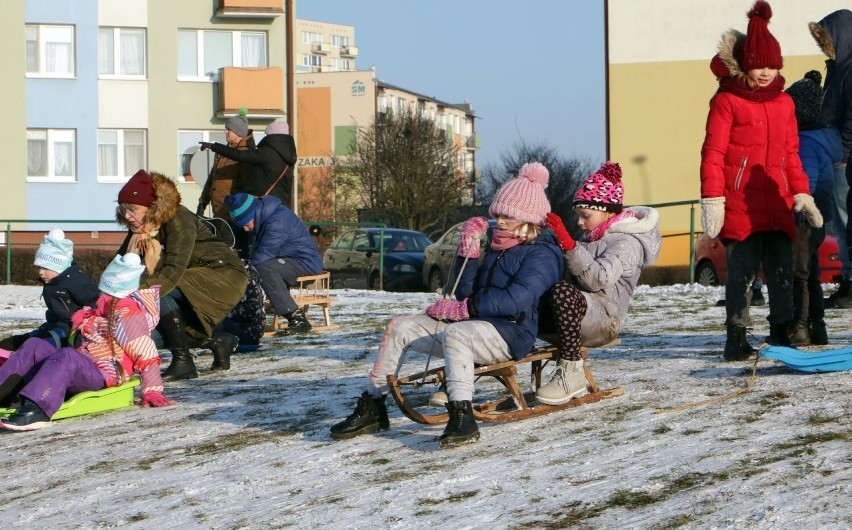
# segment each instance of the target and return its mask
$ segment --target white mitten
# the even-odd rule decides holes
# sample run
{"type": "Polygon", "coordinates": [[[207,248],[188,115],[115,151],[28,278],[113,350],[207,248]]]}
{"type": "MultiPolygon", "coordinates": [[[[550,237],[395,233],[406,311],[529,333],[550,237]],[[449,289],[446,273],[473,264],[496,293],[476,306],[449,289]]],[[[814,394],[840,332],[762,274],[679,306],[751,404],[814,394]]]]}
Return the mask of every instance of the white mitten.
{"type": "Polygon", "coordinates": [[[794,195],[794,212],[802,212],[805,218],[810,225],[815,228],[819,228],[823,226],[823,218],[820,212],[816,206],[813,197],[807,194],[802,193],[794,195]]]}
{"type": "Polygon", "coordinates": [[[700,200],[702,210],[701,217],[703,227],[705,234],[712,238],[714,238],[718,236],[724,223],[725,207],[725,199],[723,195],[722,197],[704,198],[700,200]]]}

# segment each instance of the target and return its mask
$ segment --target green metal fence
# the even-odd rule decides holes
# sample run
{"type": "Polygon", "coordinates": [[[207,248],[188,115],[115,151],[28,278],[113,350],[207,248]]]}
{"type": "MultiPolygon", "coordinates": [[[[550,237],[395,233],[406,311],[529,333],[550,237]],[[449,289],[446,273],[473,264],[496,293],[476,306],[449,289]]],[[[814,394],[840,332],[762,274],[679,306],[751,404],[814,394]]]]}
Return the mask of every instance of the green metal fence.
{"type": "MultiPolygon", "coordinates": [[[[701,201],[697,200],[691,200],[652,204],[645,205],[658,209],[669,207],[686,206],[690,206],[689,215],[689,254],[688,258],[689,266],[689,282],[694,284],[695,278],[694,247],[696,237],[695,220],[695,207],[701,201]]],[[[669,234],[664,237],[681,237],[688,234],[684,233],[669,234]]]]}

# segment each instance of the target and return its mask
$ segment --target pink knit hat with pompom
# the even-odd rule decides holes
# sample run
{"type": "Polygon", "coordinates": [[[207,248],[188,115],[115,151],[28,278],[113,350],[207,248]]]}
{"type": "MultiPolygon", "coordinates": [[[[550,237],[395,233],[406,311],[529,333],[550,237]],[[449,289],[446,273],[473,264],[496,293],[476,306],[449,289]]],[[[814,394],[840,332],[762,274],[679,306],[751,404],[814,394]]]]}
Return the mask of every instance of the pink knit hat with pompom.
{"type": "Polygon", "coordinates": [[[576,192],[573,203],[573,208],[581,208],[619,213],[623,208],[624,189],[622,182],[622,172],[619,164],[609,161],[602,164],[598,170],[587,178],[576,192]]]}
{"type": "Polygon", "coordinates": [[[489,213],[492,217],[503,216],[542,226],[546,224],[546,214],[551,211],[550,204],[544,192],[548,185],[549,173],[546,167],[538,162],[532,162],[523,165],[519,170],[518,177],[504,184],[497,192],[489,208],[489,213]]]}

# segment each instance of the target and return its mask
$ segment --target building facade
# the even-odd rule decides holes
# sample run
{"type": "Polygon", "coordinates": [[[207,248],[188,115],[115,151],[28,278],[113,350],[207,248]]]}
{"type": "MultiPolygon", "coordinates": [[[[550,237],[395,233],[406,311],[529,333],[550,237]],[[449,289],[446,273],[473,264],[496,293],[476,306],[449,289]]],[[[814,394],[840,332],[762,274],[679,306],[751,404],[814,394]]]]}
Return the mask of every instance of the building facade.
{"type": "Polygon", "coordinates": [[[293,46],[296,57],[296,71],[300,73],[321,72],[335,72],[356,70],[356,60],[359,54],[359,50],[355,43],[355,27],[347,25],[301,19],[296,20],[293,46]]]}

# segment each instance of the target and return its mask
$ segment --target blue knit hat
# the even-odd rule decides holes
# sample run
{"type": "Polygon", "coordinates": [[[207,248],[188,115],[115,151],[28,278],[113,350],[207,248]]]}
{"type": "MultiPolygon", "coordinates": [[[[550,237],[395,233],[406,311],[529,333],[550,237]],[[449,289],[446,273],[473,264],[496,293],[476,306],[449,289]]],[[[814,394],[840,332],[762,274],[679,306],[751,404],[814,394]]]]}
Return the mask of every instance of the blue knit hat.
{"type": "Polygon", "coordinates": [[[54,228],[45,236],[44,241],[38,248],[35,254],[34,266],[54,271],[60,273],[72,265],[73,257],[73,243],[70,239],[65,239],[65,233],[60,229],[54,228]]]}
{"type": "Polygon", "coordinates": [[[122,298],[139,289],[140,277],[145,269],[138,254],[132,253],[128,253],[123,256],[117,255],[106,268],[101,275],[99,283],[99,289],[103,292],[118,298],[122,298]]]}
{"type": "Polygon", "coordinates": [[[234,195],[229,195],[225,197],[224,201],[229,208],[230,216],[234,223],[240,227],[244,226],[254,219],[255,212],[257,208],[257,203],[252,195],[242,193],[238,193],[234,195]]]}

